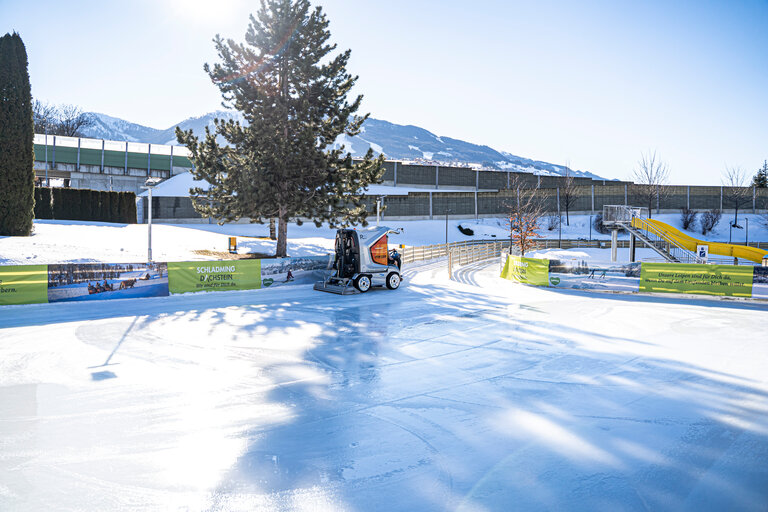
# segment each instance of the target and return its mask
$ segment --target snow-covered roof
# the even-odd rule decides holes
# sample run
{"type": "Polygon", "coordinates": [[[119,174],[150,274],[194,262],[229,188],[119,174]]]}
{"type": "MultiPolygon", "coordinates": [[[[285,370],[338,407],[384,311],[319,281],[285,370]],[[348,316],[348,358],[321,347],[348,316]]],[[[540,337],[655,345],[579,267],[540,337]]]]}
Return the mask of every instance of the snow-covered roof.
{"type": "MultiPolygon", "coordinates": [[[[209,183],[203,180],[199,181],[194,180],[190,172],[186,172],[177,175],[167,180],[162,182],[154,188],[152,193],[154,197],[188,197],[190,187],[199,187],[206,191],[210,187],[209,183]]],[[[441,189],[380,185],[370,185],[363,195],[376,196],[385,196],[406,195],[410,192],[468,192],[468,189],[451,189],[439,188],[441,189]]],[[[145,190],[138,195],[140,196],[147,196],[149,192],[145,190]]]]}
{"type": "MultiPolygon", "coordinates": [[[[190,188],[193,187],[199,187],[205,190],[209,190],[210,184],[204,180],[199,181],[195,180],[190,172],[184,172],[162,182],[153,189],[152,194],[156,197],[188,197],[190,188]]],[[[147,196],[149,191],[145,190],[138,195],[141,196],[147,196]]]]}

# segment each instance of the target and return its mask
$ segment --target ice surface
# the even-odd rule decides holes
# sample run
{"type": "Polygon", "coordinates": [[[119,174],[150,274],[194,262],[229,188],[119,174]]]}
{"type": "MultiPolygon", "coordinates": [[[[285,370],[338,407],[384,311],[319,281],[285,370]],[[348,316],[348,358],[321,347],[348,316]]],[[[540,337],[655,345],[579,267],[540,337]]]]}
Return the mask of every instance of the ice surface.
{"type": "Polygon", "coordinates": [[[764,510],[768,499],[768,351],[763,334],[768,317],[768,306],[756,302],[598,294],[528,287],[498,279],[498,261],[457,269],[451,282],[441,262],[407,270],[407,280],[397,292],[379,289],[357,296],[339,296],[313,291],[310,286],[257,291],[196,294],[150,299],[2,307],[0,316],[0,510],[326,510],[331,511],[562,510],[764,510]]]}

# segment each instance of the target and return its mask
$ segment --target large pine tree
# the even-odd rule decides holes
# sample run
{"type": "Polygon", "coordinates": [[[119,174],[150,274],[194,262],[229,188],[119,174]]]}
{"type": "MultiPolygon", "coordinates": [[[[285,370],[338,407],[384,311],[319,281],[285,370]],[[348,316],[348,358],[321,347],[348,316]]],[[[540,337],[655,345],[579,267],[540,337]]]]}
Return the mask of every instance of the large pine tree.
{"type": "Polygon", "coordinates": [[[26,49],[18,33],[7,34],[0,38],[0,235],[27,236],[32,233],[34,212],[34,156],[33,149],[34,133],[32,113],[32,103],[26,49]]]}
{"type": "Polygon", "coordinates": [[[202,215],[224,222],[246,217],[257,223],[278,218],[277,256],[287,256],[287,224],[290,219],[309,218],[317,224],[328,222],[332,225],[366,223],[367,210],[358,191],[381,178],[383,158],[375,158],[370,150],[362,161],[353,164],[350,154],[331,147],[338,135],[356,135],[367,116],[355,116],[363,96],[349,103],[345,97],[357,80],[346,71],[350,50],[332,57],[336,46],[329,43],[329,23],[321,8],[310,9],[308,0],[263,0],[256,17],[251,16],[244,45],[217,36],[214,40],[221,62],[203,67],[222,92],[225,106],[241,112],[246,123],[216,121],[215,133],[206,130],[206,138],[200,142],[190,131],[184,132],[177,128],[177,139],[191,150],[195,178],[209,181],[210,190],[192,189],[195,206],[202,215]],[[215,135],[220,134],[229,144],[220,147],[215,135]]]}

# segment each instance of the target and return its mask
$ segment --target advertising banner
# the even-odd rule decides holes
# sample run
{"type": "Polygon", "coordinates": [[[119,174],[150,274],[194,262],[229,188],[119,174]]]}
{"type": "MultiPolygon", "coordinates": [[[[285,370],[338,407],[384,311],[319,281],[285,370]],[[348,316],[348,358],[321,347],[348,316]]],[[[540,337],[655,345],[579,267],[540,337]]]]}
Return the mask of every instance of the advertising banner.
{"type": "Polygon", "coordinates": [[[217,261],[168,262],[169,290],[173,294],[206,291],[223,291],[257,289],[261,288],[261,259],[249,259],[245,260],[217,261]]]}
{"type": "Polygon", "coordinates": [[[509,254],[501,275],[502,278],[528,284],[540,286],[548,286],[549,270],[549,261],[545,260],[521,257],[509,254]]]}
{"type": "Polygon", "coordinates": [[[85,301],[164,296],[169,296],[167,264],[158,262],[152,263],[93,263],[49,265],[47,273],[47,302],[85,301]]]}
{"type": "Polygon", "coordinates": [[[324,279],[326,272],[331,269],[334,255],[266,259],[261,260],[262,288],[282,286],[288,284],[312,284],[316,281],[324,279]]]}
{"type": "Polygon", "coordinates": [[[560,260],[554,259],[549,261],[549,286],[559,288],[613,291],[635,292],[639,291],[640,263],[634,263],[594,266],[588,261],[575,259],[569,260],[560,260]]]}
{"type": "Polygon", "coordinates": [[[752,298],[768,299],[768,267],[753,267],[754,275],[753,273],[752,298]]]}
{"type": "Polygon", "coordinates": [[[0,305],[44,303],[48,302],[47,290],[48,284],[48,265],[27,265],[23,266],[0,266],[0,305]]]}
{"type": "Polygon", "coordinates": [[[642,263],[640,281],[640,292],[691,293],[724,296],[751,297],[753,284],[753,266],[713,265],[662,263],[642,263]]]}

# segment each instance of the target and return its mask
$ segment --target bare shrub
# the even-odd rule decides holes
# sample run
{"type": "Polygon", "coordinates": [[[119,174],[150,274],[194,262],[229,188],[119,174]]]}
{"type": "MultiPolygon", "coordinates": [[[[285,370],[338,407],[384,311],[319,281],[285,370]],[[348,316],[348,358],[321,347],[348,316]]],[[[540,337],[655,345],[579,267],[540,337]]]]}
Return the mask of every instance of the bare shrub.
{"type": "Polygon", "coordinates": [[[681,210],[681,220],[682,226],[684,230],[691,230],[695,229],[695,225],[698,212],[687,207],[683,207],[681,210]]]}
{"type": "Polygon", "coordinates": [[[595,231],[601,234],[609,234],[610,230],[603,224],[603,218],[602,213],[597,213],[594,218],[593,223],[593,227],[595,231]]]}
{"type": "Polygon", "coordinates": [[[700,221],[701,231],[702,234],[705,235],[717,226],[721,218],[722,213],[719,209],[715,208],[703,212],[702,217],[700,221]]]}
{"type": "Polygon", "coordinates": [[[562,219],[561,215],[554,214],[550,214],[545,217],[545,226],[548,231],[552,231],[556,229],[561,225],[562,219]]]}

